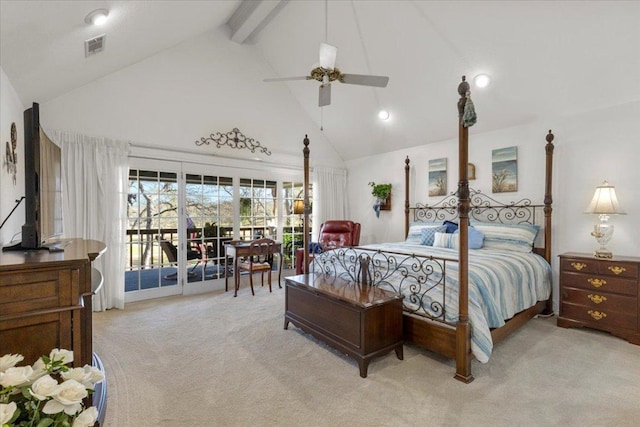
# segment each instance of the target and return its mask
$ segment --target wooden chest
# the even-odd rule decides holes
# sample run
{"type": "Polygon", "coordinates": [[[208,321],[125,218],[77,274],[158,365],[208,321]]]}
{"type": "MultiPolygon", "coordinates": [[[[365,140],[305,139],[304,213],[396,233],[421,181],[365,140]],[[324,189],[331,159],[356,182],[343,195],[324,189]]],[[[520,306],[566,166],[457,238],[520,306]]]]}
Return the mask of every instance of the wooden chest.
{"type": "Polygon", "coordinates": [[[575,253],[560,254],[560,313],[557,324],[562,327],[587,327],[602,330],[623,338],[632,343],[640,345],[640,303],[639,292],[640,270],[640,257],[615,257],[611,259],[599,259],[587,254],[575,253]]]}
{"type": "Polygon", "coordinates": [[[309,274],[286,277],[286,299],[284,329],[287,329],[290,322],[319,339],[359,361],[360,377],[366,378],[370,360],[394,350],[399,359],[403,359],[402,316],[402,296],[388,291],[335,278],[328,282],[320,276],[309,274]]]}

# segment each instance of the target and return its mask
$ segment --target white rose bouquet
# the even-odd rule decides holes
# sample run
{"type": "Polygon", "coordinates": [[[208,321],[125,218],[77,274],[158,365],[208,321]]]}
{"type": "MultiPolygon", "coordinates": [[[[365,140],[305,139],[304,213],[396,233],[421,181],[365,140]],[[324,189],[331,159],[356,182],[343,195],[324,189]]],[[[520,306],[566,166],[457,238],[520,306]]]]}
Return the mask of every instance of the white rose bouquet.
{"type": "Polygon", "coordinates": [[[73,352],[62,349],[53,349],[48,357],[44,355],[31,366],[15,366],[25,358],[18,354],[10,354],[0,357],[0,427],[23,427],[28,426],[47,427],[54,426],[89,427],[95,424],[98,415],[96,407],[85,408],[83,400],[92,394],[96,383],[104,379],[103,373],[94,367],[87,365],[81,368],[72,368],[68,366],[73,360],[73,352]]]}

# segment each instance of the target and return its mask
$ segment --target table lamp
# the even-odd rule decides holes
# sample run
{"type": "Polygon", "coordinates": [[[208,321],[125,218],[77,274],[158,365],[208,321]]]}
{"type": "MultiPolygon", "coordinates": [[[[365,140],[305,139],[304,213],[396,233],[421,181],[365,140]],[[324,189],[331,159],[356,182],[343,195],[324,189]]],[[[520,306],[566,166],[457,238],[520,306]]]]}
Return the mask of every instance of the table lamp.
{"type": "Polygon", "coordinates": [[[610,241],[614,229],[613,225],[608,223],[610,215],[621,214],[625,214],[621,210],[619,205],[614,186],[610,185],[606,180],[603,184],[597,187],[592,200],[585,213],[595,214],[599,214],[600,223],[595,225],[591,235],[595,237],[601,247],[595,251],[594,256],[598,258],[612,258],[612,252],[606,248],[606,244],[610,241]]]}

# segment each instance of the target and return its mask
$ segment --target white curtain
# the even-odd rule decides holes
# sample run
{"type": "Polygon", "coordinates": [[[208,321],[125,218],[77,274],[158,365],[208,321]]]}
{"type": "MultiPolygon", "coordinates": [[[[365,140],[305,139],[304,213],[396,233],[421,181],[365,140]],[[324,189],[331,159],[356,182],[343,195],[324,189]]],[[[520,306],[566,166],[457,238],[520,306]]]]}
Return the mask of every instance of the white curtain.
{"type": "Polygon", "coordinates": [[[343,169],[338,169],[326,167],[314,167],[312,171],[313,191],[313,225],[312,235],[315,236],[319,233],[319,227],[325,220],[343,220],[347,219],[348,210],[347,209],[347,171],[343,169]]]}
{"type": "Polygon", "coordinates": [[[102,289],[93,299],[94,311],[101,311],[112,308],[124,308],[124,274],[121,267],[125,265],[124,254],[124,239],[126,227],[126,197],[128,186],[128,163],[129,143],[68,132],[54,132],[54,140],[62,147],[62,175],[64,234],[67,238],[74,237],[101,241],[107,245],[107,251],[94,262],[94,267],[101,271],[104,278],[102,289]]]}

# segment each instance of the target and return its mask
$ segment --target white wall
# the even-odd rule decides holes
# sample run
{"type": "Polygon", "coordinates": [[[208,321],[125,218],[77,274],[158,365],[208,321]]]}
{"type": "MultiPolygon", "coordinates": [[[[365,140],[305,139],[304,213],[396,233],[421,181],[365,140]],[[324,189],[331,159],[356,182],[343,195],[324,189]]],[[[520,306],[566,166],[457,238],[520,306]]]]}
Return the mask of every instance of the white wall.
{"type": "MultiPolygon", "coordinates": [[[[0,138],[2,158],[2,169],[0,173],[0,223],[7,217],[15,205],[15,201],[24,195],[24,137],[23,116],[24,108],[14,88],[2,68],[0,66],[0,138]],[[13,183],[13,176],[8,172],[6,164],[5,149],[7,140],[11,145],[10,129],[13,122],[16,124],[18,145],[17,149],[18,159],[18,169],[16,175],[16,184],[13,183]]],[[[0,246],[8,244],[16,233],[20,233],[25,219],[24,203],[23,201],[0,230],[0,246]]],[[[17,235],[15,239],[20,240],[21,236],[17,235]]]]}
{"type": "MultiPolygon", "coordinates": [[[[477,166],[477,181],[470,181],[470,186],[480,190],[503,202],[516,201],[524,197],[531,198],[534,203],[543,203],[544,192],[545,136],[550,128],[555,134],[555,148],[553,174],[553,239],[552,250],[555,288],[553,294],[557,296],[558,254],[568,251],[591,253],[598,245],[590,233],[598,217],[583,213],[592,198],[596,186],[606,179],[615,186],[620,203],[627,214],[613,217],[611,221],[615,226],[615,232],[609,247],[617,255],[640,256],[640,141],[636,125],[640,112],[640,101],[561,119],[551,123],[535,123],[488,133],[474,134],[474,128],[470,129],[469,160],[477,166]],[[491,195],[491,149],[518,146],[518,192],[491,195]]],[[[412,206],[415,202],[434,204],[439,198],[427,197],[428,160],[444,157],[448,158],[448,192],[456,191],[458,174],[457,155],[457,139],[346,162],[349,175],[349,195],[352,220],[362,223],[361,243],[366,243],[404,240],[404,159],[409,155],[411,162],[410,186],[411,190],[410,199],[412,206]],[[383,212],[377,219],[372,208],[373,201],[368,181],[392,183],[392,211],[383,212]]]]}
{"type": "Polygon", "coordinates": [[[267,85],[261,80],[271,73],[254,47],[229,42],[227,36],[212,32],[188,41],[46,103],[41,103],[40,110],[41,123],[46,130],[68,130],[96,136],[103,136],[187,152],[212,153],[249,159],[256,158],[278,163],[302,166],[303,137],[308,134],[311,141],[312,165],[324,165],[344,168],[344,164],[333,148],[289,93],[284,85],[267,85]],[[210,146],[196,147],[195,141],[214,132],[227,132],[236,127],[247,136],[255,139],[272,152],[272,156],[224,147],[220,149],[210,146]]]}

